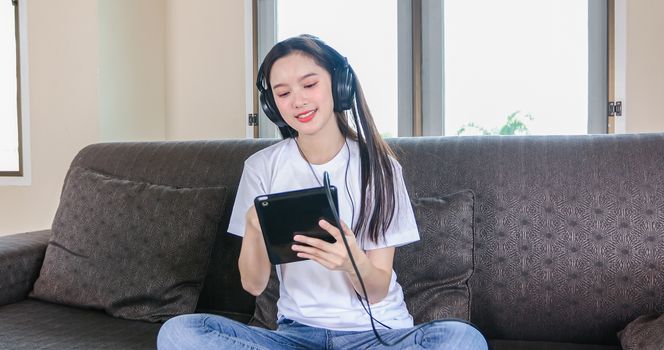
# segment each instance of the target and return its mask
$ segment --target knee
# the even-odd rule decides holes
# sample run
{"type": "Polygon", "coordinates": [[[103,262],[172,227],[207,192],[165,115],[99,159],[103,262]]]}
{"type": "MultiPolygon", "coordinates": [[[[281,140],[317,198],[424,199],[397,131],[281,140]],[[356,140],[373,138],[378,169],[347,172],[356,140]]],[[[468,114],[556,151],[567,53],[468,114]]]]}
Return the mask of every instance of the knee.
{"type": "Polygon", "coordinates": [[[203,326],[206,315],[198,314],[188,314],[174,317],[166,321],[162,326],[159,331],[157,339],[157,345],[158,349],[177,349],[184,348],[184,343],[196,336],[203,326]]]}
{"type": "Polygon", "coordinates": [[[488,349],[488,344],[482,333],[476,328],[468,323],[452,320],[437,320],[429,323],[423,330],[425,338],[430,338],[433,342],[445,344],[450,344],[449,349],[471,349],[475,350],[488,349]]]}

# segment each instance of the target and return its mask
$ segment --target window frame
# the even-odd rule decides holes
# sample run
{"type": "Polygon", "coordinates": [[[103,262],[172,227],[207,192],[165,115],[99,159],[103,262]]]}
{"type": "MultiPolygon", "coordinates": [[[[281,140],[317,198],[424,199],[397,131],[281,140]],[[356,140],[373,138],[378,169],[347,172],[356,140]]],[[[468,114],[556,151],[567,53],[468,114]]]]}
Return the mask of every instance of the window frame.
{"type": "Polygon", "coordinates": [[[29,159],[30,152],[29,141],[29,118],[28,77],[27,28],[27,0],[11,0],[14,7],[15,21],[17,80],[17,112],[18,124],[19,171],[0,171],[0,186],[26,186],[31,184],[31,169],[29,159]]]}
{"type": "MultiPolygon", "coordinates": [[[[277,40],[277,0],[256,0],[257,6],[257,38],[256,65],[257,69],[267,54],[270,48],[276,44],[277,40]]],[[[280,134],[277,127],[269,120],[260,106],[257,106],[258,124],[257,137],[264,138],[280,138],[280,134]]],[[[254,87],[254,101],[259,101],[258,92],[254,87]]],[[[255,75],[257,77],[257,70],[255,75]]]]}
{"type": "MultiPolygon", "coordinates": [[[[444,135],[445,117],[444,23],[444,0],[406,0],[397,2],[398,10],[398,21],[397,25],[398,47],[398,137],[421,136],[440,136],[444,135]]],[[[608,18],[613,12],[613,1],[589,0],[588,4],[589,46],[588,59],[589,63],[588,114],[587,134],[605,134],[610,132],[608,111],[609,87],[613,79],[609,71],[609,37],[613,24],[608,18]]],[[[254,17],[255,43],[254,66],[258,67],[268,51],[276,42],[277,23],[276,0],[253,0],[253,7],[257,13],[254,17]]],[[[280,138],[278,130],[257,106],[258,126],[254,126],[254,137],[264,137],[280,138]]],[[[258,102],[258,92],[254,89],[253,100],[258,102]]]]}
{"type": "Polygon", "coordinates": [[[588,15],[588,43],[589,47],[588,58],[589,75],[588,80],[588,134],[607,134],[609,131],[609,113],[608,109],[610,81],[609,60],[609,37],[611,21],[609,21],[609,15],[613,12],[609,10],[610,4],[606,1],[589,0],[588,15]]]}

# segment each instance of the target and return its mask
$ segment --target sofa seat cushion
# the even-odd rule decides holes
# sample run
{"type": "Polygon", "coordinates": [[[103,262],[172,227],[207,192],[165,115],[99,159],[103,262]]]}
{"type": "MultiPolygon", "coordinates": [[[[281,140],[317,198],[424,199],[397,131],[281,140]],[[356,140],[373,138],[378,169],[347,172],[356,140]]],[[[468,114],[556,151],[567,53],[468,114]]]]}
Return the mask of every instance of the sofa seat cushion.
{"type": "Polygon", "coordinates": [[[489,342],[492,350],[621,350],[621,347],[617,345],[604,345],[582,344],[563,343],[551,342],[530,341],[510,340],[490,340],[489,342]]]}
{"type": "Polygon", "coordinates": [[[52,233],[39,276],[30,295],[45,301],[87,308],[101,309],[114,316],[133,320],[162,321],[176,315],[194,312],[207,270],[226,195],[226,187],[199,187],[185,188],[121,179],[85,168],[72,167],[68,173],[52,228],[52,233]]]}
{"type": "MultiPolygon", "coordinates": [[[[33,299],[28,299],[20,302],[0,307],[0,349],[28,350],[39,349],[47,350],[64,349],[80,350],[95,349],[103,350],[108,349],[128,350],[149,349],[155,349],[157,335],[162,324],[121,319],[110,316],[100,311],[74,308],[33,299]]],[[[219,315],[244,323],[250,319],[251,315],[232,312],[219,313],[219,315]]]]}
{"type": "Polygon", "coordinates": [[[6,348],[18,350],[47,349],[101,349],[154,349],[161,324],[138,321],[131,321],[112,317],[100,311],[78,309],[32,299],[28,299],[20,302],[0,307],[0,348],[6,348]]]}

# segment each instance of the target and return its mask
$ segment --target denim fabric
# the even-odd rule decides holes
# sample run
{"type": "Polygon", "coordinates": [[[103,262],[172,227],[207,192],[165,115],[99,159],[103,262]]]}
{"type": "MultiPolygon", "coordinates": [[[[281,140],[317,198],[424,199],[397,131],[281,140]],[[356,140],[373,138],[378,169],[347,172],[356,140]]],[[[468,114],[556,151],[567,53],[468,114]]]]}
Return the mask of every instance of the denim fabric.
{"type": "MultiPolygon", "coordinates": [[[[166,322],[162,327],[158,336],[158,350],[181,349],[247,349],[262,350],[285,349],[386,349],[387,347],[379,343],[372,331],[336,331],[306,326],[291,320],[283,318],[278,321],[278,327],[276,331],[250,326],[219,316],[207,314],[192,314],[175,317],[166,322]]],[[[381,338],[388,343],[400,342],[391,349],[432,349],[479,350],[488,349],[487,342],[479,331],[466,323],[454,320],[440,320],[427,323],[411,328],[390,330],[386,329],[379,330],[381,338]]]]}

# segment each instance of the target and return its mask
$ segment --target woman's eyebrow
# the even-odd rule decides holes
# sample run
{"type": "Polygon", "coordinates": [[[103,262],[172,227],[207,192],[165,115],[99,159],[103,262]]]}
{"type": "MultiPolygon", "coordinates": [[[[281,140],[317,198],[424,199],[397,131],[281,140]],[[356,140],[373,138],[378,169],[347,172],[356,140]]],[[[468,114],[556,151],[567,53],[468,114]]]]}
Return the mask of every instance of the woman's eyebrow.
{"type": "MultiPolygon", "coordinates": [[[[313,72],[311,73],[309,73],[301,77],[298,81],[301,81],[312,76],[317,76],[318,74],[313,72]]],[[[287,85],[284,83],[280,83],[278,84],[273,86],[272,89],[275,89],[279,87],[287,85]]]]}

